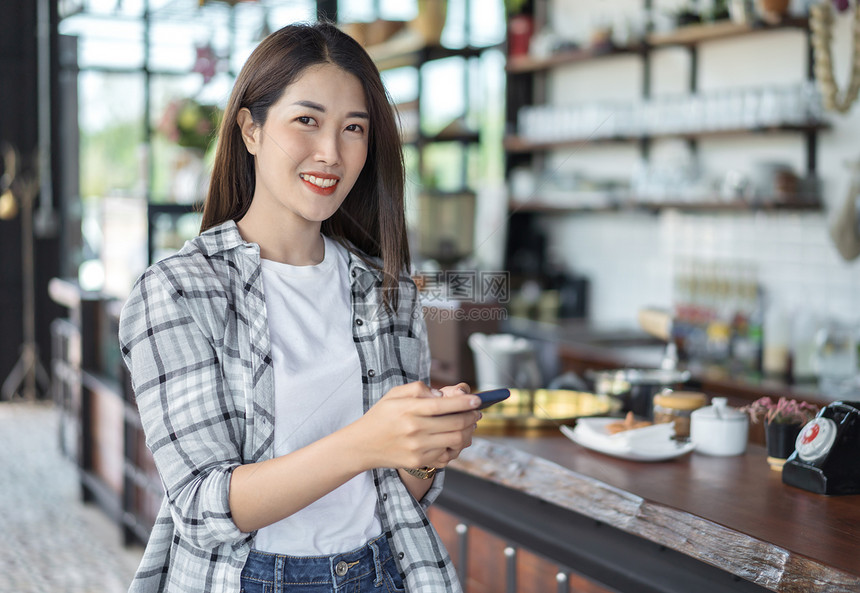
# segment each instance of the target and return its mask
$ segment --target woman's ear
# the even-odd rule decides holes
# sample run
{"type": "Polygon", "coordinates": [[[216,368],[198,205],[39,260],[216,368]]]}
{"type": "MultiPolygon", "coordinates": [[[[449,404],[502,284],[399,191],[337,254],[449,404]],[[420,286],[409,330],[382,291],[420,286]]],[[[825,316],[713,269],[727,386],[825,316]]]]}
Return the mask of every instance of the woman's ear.
{"type": "Polygon", "coordinates": [[[253,120],[248,108],[241,108],[237,117],[237,125],[239,126],[242,138],[249,153],[255,156],[257,147],[258,133],[259,128],[253,120]]]}

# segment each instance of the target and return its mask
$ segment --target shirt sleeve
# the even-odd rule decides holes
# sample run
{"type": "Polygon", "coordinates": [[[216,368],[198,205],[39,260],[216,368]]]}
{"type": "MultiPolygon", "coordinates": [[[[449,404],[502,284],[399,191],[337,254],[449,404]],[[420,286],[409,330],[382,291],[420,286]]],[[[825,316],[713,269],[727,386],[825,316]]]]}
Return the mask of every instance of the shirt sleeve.
{"type": "MultiPolygon", "coordinates": [[[[423,304],[417,287],[413,283],[410,294],[414,295],[411,305],[412,333],[419,341],[421,345],[419,357],[419,374],[423,382],[430,386],[431,356],[423,304]]],[[[435,474],[430,488],[419,502],[425,510],[437,499],[442,490],[445,472],[443,468],[435,474]]]]}
{"type": "Polygon", "coordinates": [[[232,472],[241,462],[240,444],[243,433],[240,420],[245,412],[237,408],[225,383],[216,347],[221,341],[203,331],[212,322],[192,315],[187,296],[157,268],[151,268],[137,283],[123,309],[120,320],[119,337],[123,359],[128,367],[147,442],[163,484],[176,529],[185,540],[200,549],[211,549],[225,542],[238,542],[248,537],[235,526],[229,507],[229,488],[232,472]]]}

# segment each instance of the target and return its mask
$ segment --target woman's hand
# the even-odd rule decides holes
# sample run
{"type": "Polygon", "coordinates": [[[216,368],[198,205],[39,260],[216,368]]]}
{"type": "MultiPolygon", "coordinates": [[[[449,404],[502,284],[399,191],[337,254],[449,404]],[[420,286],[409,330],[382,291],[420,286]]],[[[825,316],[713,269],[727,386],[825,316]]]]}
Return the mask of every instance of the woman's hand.
{"type": "MultiPolygon", "coordinates": [[[[443,397],[449,397],[460,396],[471,393],[469,385],[465,382],[461,382],[454,386],[450,386],[442,387],[441,392],[443,397]]],[[[448,448],[446,452],[448,459],[445,463],[458,458],[462,450],[471,445],[472,436],[477,427],[477,422],[471,428],[468,435],[468,442],[462,447],[458,449],[448,448]]],[[[478,420],[482,418],[482,413],[478,411],[478,420]]],[[[436,467],[443,467],[443,465],[430,464],[436,467]]]]}
{"type": "Polygon", "coordinates": [[[393,388],[380,399],[353,427],[362,431],[362,438],[356,439],[367,470],[376,467],[411,468],[430,466],[440,468],[457,458],[462,450],[471,444],[472,435],[482,414],[475,409],[480,405],[480,398],[469,394],[469,387],[466,383],[441,388],[441,393],[420,382],[415,382],[393,388]]]}
{"type": "MultiPolygon", "coordinates": [[[[249,532],[271,524],[305,507],[360,473],[375,468],[414,468],[426,466],[443,467],[470,444],[475,425],[481,414],[476,409],[480,404],[480,398],[469,394],[468,385],[462,384],[436,391],[419,381],[394,388],[387,393],[362,417],[348,426],[291,453],[261,462],[242,465],[234,469],[231,476],[230,507],[236,526],[243,532],[249,532]]],[[[409,492],[420,501],[432,484],[432,480],[422,480],[400,471],[400,475],[409,492]]]]}

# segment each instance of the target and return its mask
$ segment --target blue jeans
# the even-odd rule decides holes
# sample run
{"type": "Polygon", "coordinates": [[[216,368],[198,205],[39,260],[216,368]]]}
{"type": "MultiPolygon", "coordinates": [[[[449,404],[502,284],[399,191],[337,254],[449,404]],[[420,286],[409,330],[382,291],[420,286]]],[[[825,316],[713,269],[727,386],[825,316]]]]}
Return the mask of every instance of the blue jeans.
{"type": "Polygon", "coordinates": [[[303,557],[274,554],[252,550],[244,566],[241,577],[241,593],[392,593],[406,591],[386,538],[382,535],[355,550],[330,556],[303,557]]]}

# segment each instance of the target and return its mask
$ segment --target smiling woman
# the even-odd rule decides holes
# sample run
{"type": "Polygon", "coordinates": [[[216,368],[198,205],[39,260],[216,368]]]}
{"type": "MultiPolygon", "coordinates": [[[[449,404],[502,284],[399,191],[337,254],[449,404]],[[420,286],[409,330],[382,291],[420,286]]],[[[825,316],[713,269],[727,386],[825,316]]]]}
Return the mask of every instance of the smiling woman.
{"type": "MultiPolygon", "coordinates": [[[[303,133],[319,135],[320,121],[329,124],[334,114],[324,113],[335,98],[341,110],[337,117],[351,119],[344,122],[342,141],[352,138],[349,148],[362,141],[366,147],[366,167],[359,166],[357,176],[343,194],[342,205],[322,225],[323,232],[349,241],[368,255],[382,258],[385,268],[383,287],[386,293],[396,297],[398,272],[410,264],[403,209],[403,162],[397,129],[387,94],[375,65],[360,45],[338,31],[346,41],[336,46],[321,47],[317,40],[304,40],[308,45],[298,45],[295,36],[284,34],[285,28],[271,36],[251,55],[238,78],[224,115],[224,121],[240,124],[222,126],[209,195],[205,203],[202,231],[228,220],[238,221],[245,215],[257,188],[258,165],[249,159],[256,148],[248,146],[247,126],[264,130],[276,147],[287,130],[306,127],[303,133]],[[310,76],[328,90],[328,95],[314,101],[318,87],[305,82],[302,89],[291,89],[285,92],[299,75],[310,76]],[[340,96],[345,89],[353,93],[353,105],[343,104],[346,98],[340,96]],[[277,129],[266,125],[269,117],[280,118],[277,129]],[[361,195],[361,199],[346,200],[346,194],[361,195]],[[287,117],[295,118],[291,125],[283,128],[287,117]],[[317,72],[325,66],[326,73],[317,72]]],[[[289,152],[298,148],[280,146],[280,158],[297,159],[289,152]]],[[[295,171],[297,165],[291,162],[290,168],[295,171]]]]}
{"type": "Polygon", "coordinates": [[[247,108],[240,109],[238,122],[246,148],[254,156],[255,192],[248,210],[238,224],[241,233],[246,239],[260,244],[262,258],[295,265],[315,264],[322,260],[321,243],[313,237],[318,237],[321,222],[330,218],[346,199],[365,164],[368,146],[368,117],[362,86],[357,77],[332,64],[309,67],[298,80],[287,88],[282,96],[271,108],[266,122],[258,125],[247,108]],[[315,96],[314,102],[305,98],[315,96]],[[302,252],[304,246],[311,252],[302,252]]]}
{"type": "Polygon", "coordinates": [[[137,282],[122,311],[119,335],[143,425],[166,495],[132,591],[258,592],[301,582],[308,593],[386,587],[387,591],[459,592],[459,582],[451,561],[424,511],[441,490],[445,466],[471,444],[480,402],[465,383],[429,389],[430,354],[418,291],[409,274],[403,199],[403,164],[393,112],[376,67],[359,44],[331,24],[290,25],[268,36],[252,54],[238,77],[221,124],[201,234],[176,254],[151,266],[137,282]]]}

